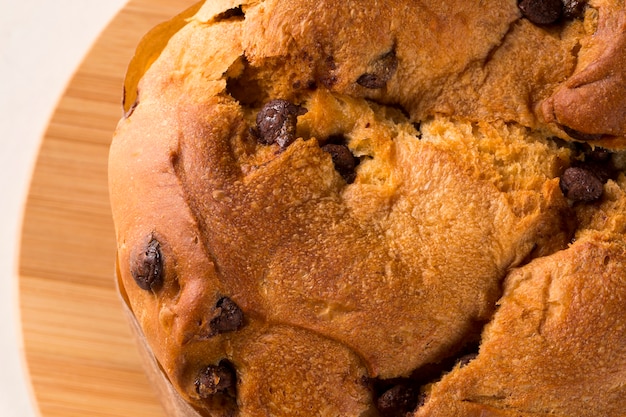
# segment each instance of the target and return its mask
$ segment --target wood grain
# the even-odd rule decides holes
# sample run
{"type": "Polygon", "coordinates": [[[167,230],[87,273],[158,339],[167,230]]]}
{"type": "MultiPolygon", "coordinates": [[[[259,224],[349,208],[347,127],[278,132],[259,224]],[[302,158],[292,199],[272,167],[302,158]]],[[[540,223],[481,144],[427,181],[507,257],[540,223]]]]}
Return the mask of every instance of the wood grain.
{"type": "Polygon", "coordinates": [[[120,417],[165,416],[159,403],[141,368],[140,361],[114,285],[115,240],[107,189],[107,157],[112,134],[121,115],[121,94],[125,70],[141,37],[152,27],[191,6],[196,0],[133,0],[128,3],[101,35],[78,69],[58,104],[42,141],[25,209],[19,264],[19,288],[21,321],[26,362],[35,399],[42,417],[120,417]]]}

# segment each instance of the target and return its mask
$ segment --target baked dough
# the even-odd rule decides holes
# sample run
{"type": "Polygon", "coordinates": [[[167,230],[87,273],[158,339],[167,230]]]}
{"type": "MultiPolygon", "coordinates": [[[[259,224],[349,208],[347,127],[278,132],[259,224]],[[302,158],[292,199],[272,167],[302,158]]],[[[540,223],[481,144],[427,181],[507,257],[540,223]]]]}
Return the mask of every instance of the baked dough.
{"type": "Polygon", "coordinates": [[[109,170],[111,203],[117,238],[119,288],[163,372],[181,397],[204,416],[574,416],[622,416],[626,407],[626,188],[624,148],[626,135],[626,7],[618,0],[565,1],[556,12],[538,10],[532,1],[459,1],[214,0],[200,3],[145,36],[130,66],[124,90],[124,113],[111,144],[109,170]]]}

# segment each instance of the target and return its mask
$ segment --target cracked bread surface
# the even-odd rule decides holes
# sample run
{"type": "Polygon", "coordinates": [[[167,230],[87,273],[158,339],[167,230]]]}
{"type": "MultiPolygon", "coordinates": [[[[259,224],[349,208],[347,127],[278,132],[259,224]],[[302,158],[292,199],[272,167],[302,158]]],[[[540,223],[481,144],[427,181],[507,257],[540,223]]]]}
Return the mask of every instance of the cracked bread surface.
{"type": "Polygon", "coordinates": [[[484,2],[231,1],[205,1],[152,31],[140,45],[127,76],[123,117],[111,145],[109,172],[111,201],[117,236],[119,286],[161,368],[178,393],[203,416],[394,416],[519,416],[621,415],[626,407],[626,309],[624,136],[626,132],[623,50],[625,9],[622,1],[588,1],[574,14],[549,25],[536,25],[514,1],[484,2]]]}

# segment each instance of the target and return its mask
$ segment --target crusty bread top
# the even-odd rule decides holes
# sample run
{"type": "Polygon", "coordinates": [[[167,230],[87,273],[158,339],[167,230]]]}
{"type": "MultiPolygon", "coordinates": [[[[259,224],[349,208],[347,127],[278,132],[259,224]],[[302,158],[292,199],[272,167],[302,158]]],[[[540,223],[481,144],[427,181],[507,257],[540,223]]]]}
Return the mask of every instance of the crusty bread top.
{"type": "Polygon", "coordinates": [[[577,15],[547,26],[533,23],[514,2],[294,1],[207,1],[156,29],[140,46],[125,85],[125,116],[119,125],[110,152],[110,193],[117,235],[120,287],[166,375],[184,398],[206,415],[383,415],[406,412],[388,392],[401,390],[419,415],[510,415],[543,415],[551,411],[563,417],[591,401],[583,415],[607,415],[626,406],[626,314],[623,154],[619,152],[626,135],[624,75],[624,6],[615,0],[592,1],[577,15]],[[479,343],[478,356],[466,366],[444,368],[447,361],[479,343]],[[425,376],[433,366],[449,373],[438,382],[425,376]],[[616,151],[599,158],[597,145],[616,151]],[[607,366],[614,370],[611,378],[600,378],[607,366]]]}

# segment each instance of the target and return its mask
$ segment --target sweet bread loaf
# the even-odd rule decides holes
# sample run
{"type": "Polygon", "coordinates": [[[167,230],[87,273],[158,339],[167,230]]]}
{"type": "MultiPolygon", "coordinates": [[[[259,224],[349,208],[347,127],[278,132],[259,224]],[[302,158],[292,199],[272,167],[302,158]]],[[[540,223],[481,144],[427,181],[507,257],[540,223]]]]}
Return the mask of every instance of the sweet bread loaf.
{"type": "Polygon", "coordinates": [[[626,176],[626,7],[620,0],[491,1],[213,0],[202,2],[150,32],[138,47],[124,85],[124,112],[111,145],[109,164],[110,196],[116,230],[119,290],[164,377],[184,402],[200,416],[626,416],[626,176]]]}

